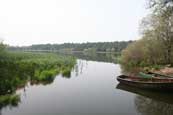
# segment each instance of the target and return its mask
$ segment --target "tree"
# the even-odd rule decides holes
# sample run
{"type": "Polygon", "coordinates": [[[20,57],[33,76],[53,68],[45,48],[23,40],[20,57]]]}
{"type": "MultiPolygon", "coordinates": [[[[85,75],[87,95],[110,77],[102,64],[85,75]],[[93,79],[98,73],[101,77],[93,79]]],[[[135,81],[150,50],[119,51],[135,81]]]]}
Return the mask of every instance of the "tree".
{"type": "Polygon", "coordinates": [[[171,63],[171,58],[173,51],[173,0],[149,0],[149,4],[151,9],[155,9],[154,10],[151,15],[147,17],[142,21],[143,25],[142,24],[143,28],[142,31],[144,35],[149,31],[153,33],[152,34],[150,37],[152,36],[154,39],[158,40],[163,44],[165,52],[164,54],[165,56],[166,63],[169,64],[171,63]]]}
{"type": "Polygon", "coordinates": [[[171,7],[173,8],[173,0],[149,0],[149,4],[148,2],[149,6],[149,8],[153,9],[155,13],[156,12],[160,12],[167,9],[168,7],[172,8],[171,7]]]}
{"type": "Polygon", "coordinates": [[[169,64],[173,64],[173,61],[171,57],[173,56],[173,6],[171,5],[172,1],[172,0],[164,2],[163,1],[165,0],[149,0],[151,1],[149,2],[154,1],[153,4],[154,5],[151,7],[155,9],[152,14],[149,15],[143,19],[141,25],[142,39],[135,42],[128,46],[122,53],[122,62],[126,65],[131,67],[136,66],[149,66],[154,65],[169,64]]]}
{"type": "Polygon", "coordinates": [[[168,11],[163,14],[155,15],[150,18],[152,19],[148,21],[151,21],[147,24],[151,25],[146,27],[148,27],[147,31],[144,32],[144,33],[148,33],[146,32],[148,31],[152,32],[152,35],[151,36],[157,40],[159,40],[164,46],[165,52],[164,56],[165,54],[165,59],[167,64],[170,64],[171,62],[171,54],[173,51],[173,14],[172,14],[168,11]]]}

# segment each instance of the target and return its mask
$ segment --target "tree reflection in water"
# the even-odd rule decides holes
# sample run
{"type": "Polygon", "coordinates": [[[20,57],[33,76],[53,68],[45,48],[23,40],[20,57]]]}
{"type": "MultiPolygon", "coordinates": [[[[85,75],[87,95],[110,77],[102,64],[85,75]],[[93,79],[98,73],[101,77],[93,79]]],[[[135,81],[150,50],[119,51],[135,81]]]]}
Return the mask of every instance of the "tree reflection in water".
{"type": "Polygon", "coordinates": [[[0,115],[1,115],[1,109],[8,106],[8,107],[12,108],[13,107],[17,107],[20,101],[20,96],[15,94],[7,94],[5,95],[0,95],[0,115]]]}
{"type": "Polygon", "coordinates": [[[150,98],[147,98],[143,96],[139,96],[139,95],[135,97],[135,103],[137,111],[143,115],[172,115],[173,113],[173,104],[169,104],[164,102],[154,100],[150,98]]]}
{"type": "Polygon", "coordinates": [[[78,76],[82,74],[87,67],[88,65],[88,61],[82,60],[78,60],[76,65],[74,67],[75,76],[78,76]]]}
{"type": "Polygon", "coordinates": [[[69,54],[67,53],[63,55],[71,55],[77,57],[77,58],[91,61],[106,62],[114,63],[118,63],[118,59],[120,55],[119,54],[111,53],[103,53],[89,52],[74,52],[69,54]]]}
{"type": "Polygon", "coordinates": [[[173,93],[169,92],[158,91],[154,91],[146,90],[134,87],[133,87],[119,83],[116,87],[118,89],[129,92],[135,94],[136,94],[135,97],[134,101],[137,112],[138,112],[143,115],[172,115],[173,113],[173,93]]]}
{"type": "Polygon", "coordinates": [[[118,89],[129,92],[135,94],[135,98],[134,101],[137,112],[143,115],[172,115],[173,113],[173,93],[171,92],[158,91],[154,91],[146,90],[134,87],[133,87],[119,83],[116,87],[118,89]]]}

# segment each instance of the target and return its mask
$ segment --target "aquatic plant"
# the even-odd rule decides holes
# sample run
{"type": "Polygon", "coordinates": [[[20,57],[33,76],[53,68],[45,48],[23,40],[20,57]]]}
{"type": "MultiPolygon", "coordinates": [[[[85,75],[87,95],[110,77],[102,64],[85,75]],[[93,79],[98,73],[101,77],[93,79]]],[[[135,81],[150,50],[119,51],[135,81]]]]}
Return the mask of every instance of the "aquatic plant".
{"type": "Polygon", "coordinates": [[[67,72],[63,72],[66,70],[71,71],[76,62],[76,59],[73,57],[67,56],[63,56],[58,54],[48,53],[42,53],[22,52],[7,52],[2,55],[0,55],[0,90],[1,94],[9,94],[14,92],[17,88],[25,86],[25,85],[29,80],[32,84],[35,83],[40,83],[47,84],[53,82],[54,79],[57,74],[62,73],[62,75],[70,77],[68,76],[70,76],[69,72],[67,76],[67,72]]]}
{"type": "Polygon", "coordinates": [[[2,107],[9,106],[17,106],[20,101],[20,96],[15,94],[10,94],[12,95],[6,94],[8,95],[1,95],[0,98],[0,110],[2,107]]]}

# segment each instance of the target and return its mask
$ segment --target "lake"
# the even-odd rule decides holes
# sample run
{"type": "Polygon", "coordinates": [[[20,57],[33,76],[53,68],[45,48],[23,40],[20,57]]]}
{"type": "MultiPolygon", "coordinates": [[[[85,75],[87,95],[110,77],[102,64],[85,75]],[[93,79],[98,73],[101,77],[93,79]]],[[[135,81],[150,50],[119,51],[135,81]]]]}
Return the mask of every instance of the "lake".
{"type": "Polygon", "coordinates": [[[61,115],[59,114],[68,115],[105,115],[121,115],[119,114],[126,115],[169,115],[173,114],[173,93],[168,93],[152,92],[130,87],[119,84],[115,77],[123,73],[122,72],[120,65],[115,63],[117,62],[115,54],[72,54],[77,57],[77,63],[74,68],[71,72],[71,76],[68,78],[64,77],[61,75],[57,75],[53,82],[50,84],[43,85],[43,84],[32,85],[31,86],[29,82],[24,88],[19,89],[16,93],[20,95],[20,102],[15,106],[10,105],[4,106],[0,104],[1,109],[0,112],[1,115],[61,115]]]}

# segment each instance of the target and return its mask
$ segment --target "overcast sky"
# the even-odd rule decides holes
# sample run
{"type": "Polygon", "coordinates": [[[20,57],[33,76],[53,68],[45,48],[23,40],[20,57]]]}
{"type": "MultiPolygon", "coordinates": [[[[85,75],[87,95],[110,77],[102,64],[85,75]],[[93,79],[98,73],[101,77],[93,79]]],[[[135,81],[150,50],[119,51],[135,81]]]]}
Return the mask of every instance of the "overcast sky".
{"type": "Polygon", "coordinates": [[[114,41],[131,40],[138,39],[138,29],[140,21],[146,14],[146,0],[0,0],[0,38],[3,38],[5,43],[12,45],[25,45],[38,44],[53,43],[76,42],[93,42],[114,41]]]}

